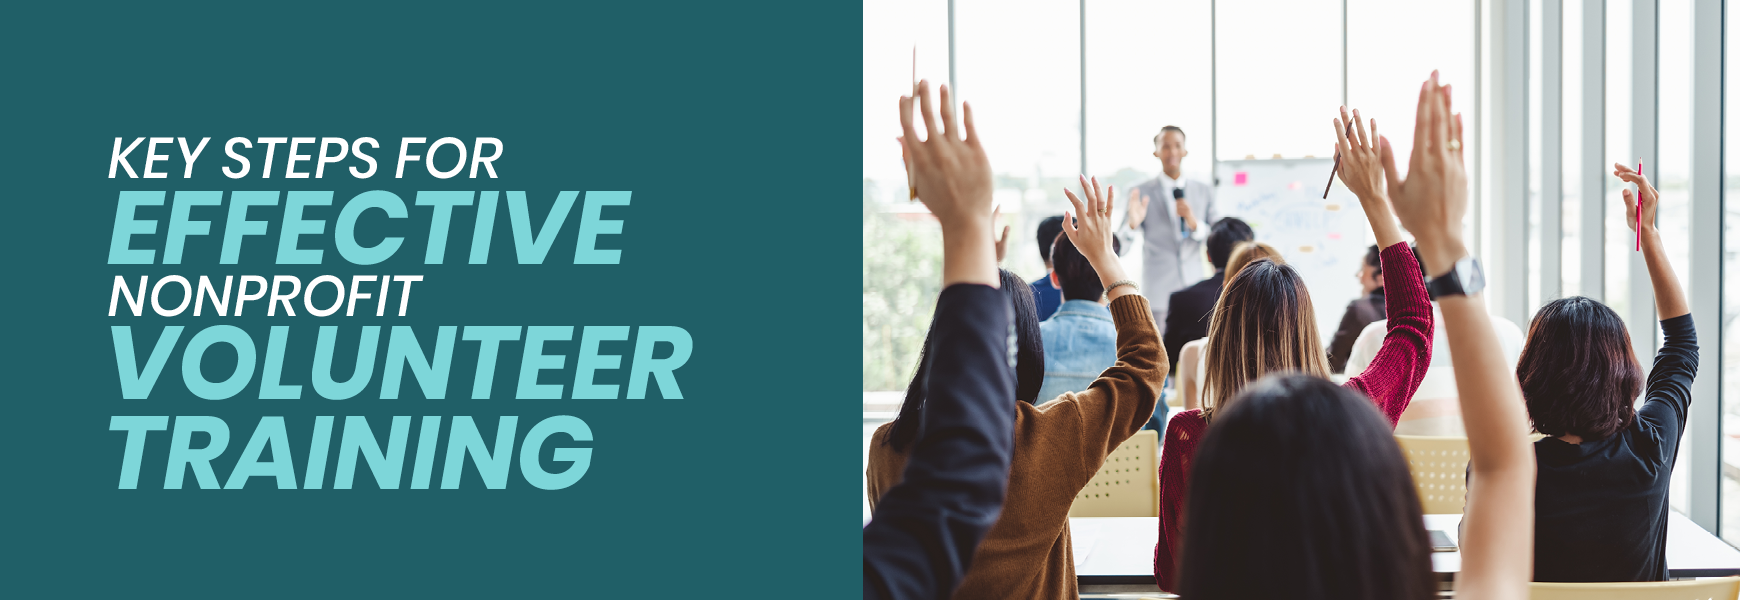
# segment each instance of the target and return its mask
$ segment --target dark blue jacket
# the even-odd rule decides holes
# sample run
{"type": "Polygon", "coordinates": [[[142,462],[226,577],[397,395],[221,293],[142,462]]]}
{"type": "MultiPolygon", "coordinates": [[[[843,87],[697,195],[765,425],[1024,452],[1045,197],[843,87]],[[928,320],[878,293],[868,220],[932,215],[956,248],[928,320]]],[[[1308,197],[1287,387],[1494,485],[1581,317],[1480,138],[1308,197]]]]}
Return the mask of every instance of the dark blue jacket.
{"type": "Polygon", "coordinates": [[[944,599],[950,596],[968,568],[980,541],[998,518],[1004,499],[1012,455],[1015,399],[1013,308],[1000,291],[989,286],[956,284],[941,292],[934,318],[932,345],[925,354],[929,372],[919,436],[912,446],[901,483],[885,492],[863,533],[863,598],[944,599]]]}
{"type": "Polygon", "coordinates": [[[1033,291],[1038,319],[1042,321],[1051,317],[1059,308],[1063,301],[1061,294],[1061,290],[1053,285],[1049,274],[1029,283],[1033,291]]]}

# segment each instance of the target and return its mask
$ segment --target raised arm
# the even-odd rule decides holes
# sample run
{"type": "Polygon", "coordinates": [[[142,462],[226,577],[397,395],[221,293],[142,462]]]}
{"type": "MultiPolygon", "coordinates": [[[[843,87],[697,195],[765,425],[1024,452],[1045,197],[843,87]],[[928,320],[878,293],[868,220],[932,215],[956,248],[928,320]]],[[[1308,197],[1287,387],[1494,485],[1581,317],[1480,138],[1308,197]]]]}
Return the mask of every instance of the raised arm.
{"type": "Polygon", "coordinates": [[[991,212],[990,169],[974,134],[970,108],[966,109],[966,140],[959,140],[947,87],[943,87],[943,128],[939,130],[931,113],[927,83],[918,86],[929,139],[919,143],[911,123],[911,98],[901,98],[902,123],[920,197],[939,219],[944,238],[944,290],[939,298],[931,344],[923,423],[900,483],[884,494],[863,533],[863,597],[947,599],[967,570],[980,540],[1000,515],[1013,449],[1014,376],[1008,349],[1013,317],[1009,301],[993,287],[998,283],[989,224],[991,212]]]}
{"type": "Polygon", "coordinates": [[[1375,119],[1370,120],[1370,133],[1356,108],[1350,118],[1346,107],[1341,107],[1342,117],[1332,120],[1337,138],[1336,152],[1341,156],[1337,174],[1359,201],[1373,231],[1376,242],[1380,249],[1404,242],[1384,186],[1384,177],[1375,119]]]}
{"type": "MultiPolygon", "coordinates": [[[[1462,526],[1462,568],[1456,582],[1456,597],[1502,600],[1527,599],[1531,568],[1535,466],[1527,437],[1529,428],[1521,393],[1477,293],[1472,296],[1450,296],[1439,298],[1471,453],[1469,488],[1462,526]]],[[[1383,162],[1390,196],[1403,225],[1416,237],[1429,274],[1446,275],[1467,252],[1461,238],[1461,226],[1467,203],[1467,177],[1463,164],[1461,116],[1450,111],[1450,87],[1438,85],[1436,71],[1420,90],[1415,137],[1407,180],[1400,178],[1388,140],[1381,140],[1383,162]]]]}
{"type": "Polygon", "coordinates": [[[1077,472],[1058,475],[1071,483],[1085,484],[1098,470],[1106,456],[1148,422],[1155,409],[1169,365],[1148,303],[1129,279],[1111,245],[1114,228],[1111,189],[1102,190],[1097,182],[1082,178],[1083,196],[1065,190],[1073,209],[1065,212],[1064,233],[1096,271],[1111,301],[1109,307],[1117,332],[1117,361],[1081,392],[1067,392],[1035,413],[1042,426],[1060,432],[1071,431],[1080,444],[1081,467],[1077,472]]]}
{"type": "Polygon", "coordinates": [[[1691,388],[1699,366],[1697,335],[1683,291],[1668,259],[1656,225],[1659,194],[1646,178],[1624,165],[1615,164],[1615,176],[1638,187],[1636,195],[1629,189],[1622,191],[1628,223],[1636,231],[1641,226],[1642,249],[1651,280],[1664,338],[1648,376],[1644,406],[1639,409],[1639,418],[1660,424],[1664,435],[1661,446],[1664,453],[1676,451],[1679,434],[1683,432],[1691,401],[1691,388]],[[1642,223],[1637,221],[1638,203],[1642,206],[1642,223]]]}
{"type": "Polygon", "coordinates": [[[1415,257],[1404,242],[1383,183],[1384,171],[1373,121],[1369,135],[1356,109],[1350,123],[1344,107],[1342,118],[1333,121],[1337,138],[1337,150],[1341,157],[1339,176],[1359,200],[1379,246],[1384,282],[1387,330],[1382,347],[1367,368],[1348,380],[1347,386],[1362,391],[1375,401],[1394,427],[1412,398],[1429,367],[1434,326],[1430,302],[1415,257]]]}
{"type": "Polygon", "coordinates": [[[1614,174],[1622,180],[1637,186],[1638,190],[1635,195],[1628,189],[1622,191],[1628,224],[1635,232],[1641,226],[1642,250],[1653,289],[1659,320],[1663,321],[1690,313],[1689,306],[1672,266],[1668,259],[1656,225],[1656,216],[1660,195],[1644,176],[1625,165],[1616,163],[1614,174]],[[1643,220],[1641,224],[1637,220],[1638,201],[1642,203],[1643,220]]]}

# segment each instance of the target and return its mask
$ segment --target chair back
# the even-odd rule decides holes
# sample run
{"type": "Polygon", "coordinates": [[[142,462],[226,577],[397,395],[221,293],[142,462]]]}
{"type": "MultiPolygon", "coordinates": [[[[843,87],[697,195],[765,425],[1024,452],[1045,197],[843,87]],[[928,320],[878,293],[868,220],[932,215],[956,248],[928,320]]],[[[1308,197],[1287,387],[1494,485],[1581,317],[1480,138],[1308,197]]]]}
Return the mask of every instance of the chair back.
{"type": "Polygon", "coordinates": [[[1530,583],[1530,600],[1734,600],[1740,596],[1740,577],[1680,580],[1660,582],[1578,583],[1530,583]]]}
{"type": "Polygon", "coordinates": [[[1157,500],[1157,460],[1159,447],[1158,432],[1151,430],[1141,430],[1124,442],[1106,458],[1099,471],[1078,493],[1069,513],[1069,517],[1158,517],[1157,500]]]}
{"type": "Polygon", "coordinates": [[[1467,439],[1463,437],[1450,437],[1397,435],[1396,439],[1408,461],[1424,514],[1462,514],[1465,500],[1467,468],[1470,457],[1467,439]]]}

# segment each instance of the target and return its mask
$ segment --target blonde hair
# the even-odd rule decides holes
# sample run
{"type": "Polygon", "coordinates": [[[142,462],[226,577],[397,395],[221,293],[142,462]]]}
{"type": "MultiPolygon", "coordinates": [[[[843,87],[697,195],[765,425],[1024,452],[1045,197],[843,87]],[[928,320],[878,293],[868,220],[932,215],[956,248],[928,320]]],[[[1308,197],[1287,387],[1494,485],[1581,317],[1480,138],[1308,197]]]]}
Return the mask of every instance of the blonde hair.
{"type": "Polygon", "coordinates": [[[1200,401],[1204,417],[1208,419],[1250,383],[1270,373],[1292,371],[1327,378],[1330,372],[1318,331],[1314,311],[1303,280],[1293,268],[1265,257],[1247,263],[1238,272],[1231,271],[1212,314],[1202,359],[1206,366],[1200,401]]]}
{"type": "Polygon", "coordinates": [[[1276,248],[1267,244],[1253,241],[1245,241],[1237,244],[1230,255],[1225,270],[1226,276],[1230,279],[1251,262],[1266,258],[1278,264],[1286,264],[1284,259],[1276,248]]]}

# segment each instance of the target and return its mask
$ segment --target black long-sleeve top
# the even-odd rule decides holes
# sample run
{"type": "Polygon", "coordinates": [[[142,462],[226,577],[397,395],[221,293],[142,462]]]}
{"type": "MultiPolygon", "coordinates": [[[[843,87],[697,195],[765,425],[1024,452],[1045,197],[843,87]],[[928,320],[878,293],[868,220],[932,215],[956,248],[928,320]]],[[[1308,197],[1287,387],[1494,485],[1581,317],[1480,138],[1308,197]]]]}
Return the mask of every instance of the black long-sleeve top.
{"type": "Polygon", "coordinates": [[[1211,315],[1223,287],[1226,275],[1222,269],[1212,276],[1173,293],[1169,296],[1163,340],[1169,362],[1169,373],[1176,373],[1178,360],[1183,346],[1189,342],[1206,337],[1211,315]]]}
{"type": "Polygon", "coordinates": [[[1330,368],[1332,373],[1340,374],[1344,372],[1354,344],[1358,337],[1369,324],[1387,318],[1383,288],[1379,287],[1366,296],[1350,301],[1326,352],[1330,368]]]}
{"type": "Polygon", "coordinates": [[[924,355],[929,367],[920,432],[911,449],[901,483],[886,492],[863,531],[863,598],[944,599],[950,596],[966,571],[981,539],[1001,514],[1013,450],[1015,388],[1012,304],[1001,292],[989,286],[956,284],[941,292],[934,318],[932,345],[924,355]]]}
{"type": "Polygon", "coordinates": [[[1536,442],[1537,470],[1534,579],[1545,582],[1660,581],[1667,579],[1666,549],[1670,480],[1686,421],[1699,359],[1696,331],[1690,314],[1661,321],[1665,341],[1656,356],[1648,378],[1644,402],[1630,426],[1607,438],[1571,444],[1549,437],[1536,442]]]}

